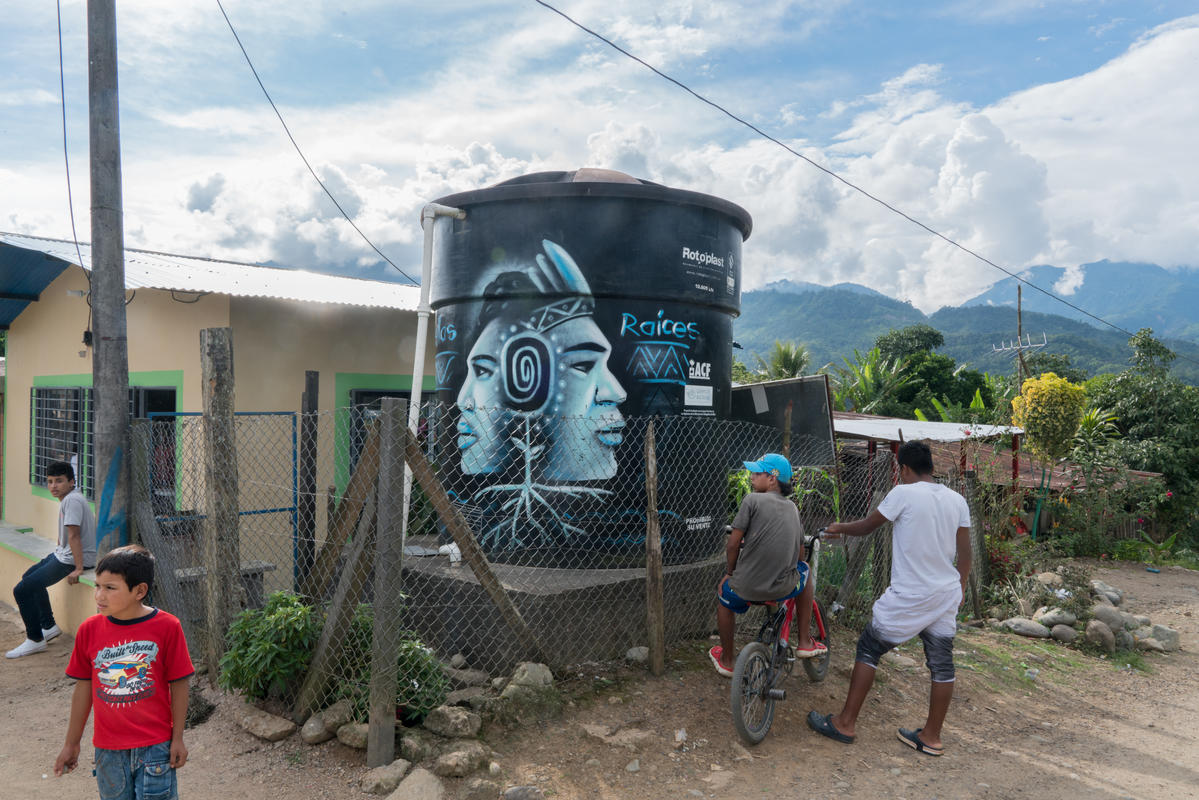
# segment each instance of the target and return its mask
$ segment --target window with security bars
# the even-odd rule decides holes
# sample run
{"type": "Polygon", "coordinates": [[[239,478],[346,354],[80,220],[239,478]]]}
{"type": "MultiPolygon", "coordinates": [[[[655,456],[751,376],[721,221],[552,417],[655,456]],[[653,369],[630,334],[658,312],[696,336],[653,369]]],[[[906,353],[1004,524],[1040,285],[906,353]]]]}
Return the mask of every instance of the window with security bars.
{"type": "Polygon", "coordinates": [[[91,389],[86,387],[34,387],[31,393],[30,482],[35,485],[45,485],[47,467],[58,460],[71,463],[76,473],[76,485],[84,495],[90,498],[92,494],[90,477],[92,464],[91,441],[91,389]]]}
{"type": "MultiPolygon", "coordinates": [[[[31,393],[30,482],[35,485],[45,485],[48,464],[58,461],[70,462],[76,474],[76,487],[89,499],[94,500],[93,391],[90,387],[37,387],[31,393]]],[[[176,390],[172,387],[129,387],[129,414],[131,418],[145,417],[154,412],[174,411],[176,390]]]]}

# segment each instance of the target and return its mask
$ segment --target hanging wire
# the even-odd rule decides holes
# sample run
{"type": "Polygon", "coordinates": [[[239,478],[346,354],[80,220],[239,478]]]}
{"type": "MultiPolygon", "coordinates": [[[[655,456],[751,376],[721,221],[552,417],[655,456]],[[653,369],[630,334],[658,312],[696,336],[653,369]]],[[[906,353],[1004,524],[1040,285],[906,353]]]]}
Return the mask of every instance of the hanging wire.
{"type": "MultiPolygon", "coordinates": [[[[934,236],[1037,291],[1104,325],[1131,337],[1135,335],[1126,329],[1108,321],[1035,284],[904,212],[842,176],[831,169],[808,157],[753,124],[699,93],[677,79],[663,72],[596,31],[584,25],[544,0],[532,0],[537,4],[558,15],[576,27],[688,93],[700,101],[708,105],[798,158],[934,236]]],[[[1199,360],[1191,358],[1183,354],[1176,354],[1179,358],[1199,364],[1199,360]]]]}
{"type": "Polygon", "coordinates": [[[419,285],[419,282],[399,267],[378,248],[354,222],[314,170],[289,129],[281,113],[271,97],[252,62],[220,0],[215,0],[246,61],[263,93],[279,120],[285,133],[311,175],[346,220],[366,243],[387,263],[414,285],[419,285]]]}

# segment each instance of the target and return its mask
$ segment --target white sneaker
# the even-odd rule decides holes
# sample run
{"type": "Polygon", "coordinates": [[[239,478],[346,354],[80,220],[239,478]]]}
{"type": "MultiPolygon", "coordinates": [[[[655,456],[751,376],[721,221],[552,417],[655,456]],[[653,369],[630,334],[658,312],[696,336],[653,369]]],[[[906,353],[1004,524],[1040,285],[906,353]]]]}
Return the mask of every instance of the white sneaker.
{"type": "Polygon", "coordinates": [[[47,650],[47,646],[46,641],[36,642],[27,638],[22,644],[6,653],[6,657],[10,659],[14,659],[40,652],[47,650]]]}
{"type": "Polygon", "coordinates": [[[62,630],[55,624],[50,629],[42,628],[41,630],[43,637],[43,642],[48,642],[62,634],[62,630]]]}

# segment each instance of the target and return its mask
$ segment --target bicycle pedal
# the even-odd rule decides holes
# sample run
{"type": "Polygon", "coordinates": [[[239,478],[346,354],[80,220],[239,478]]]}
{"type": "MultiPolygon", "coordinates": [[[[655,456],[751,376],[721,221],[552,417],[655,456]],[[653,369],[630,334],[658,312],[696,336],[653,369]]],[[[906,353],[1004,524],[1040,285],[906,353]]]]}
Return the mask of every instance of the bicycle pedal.
{"type": "Polygon", "coordinates": [[[786,690],[779,688],[772,688],[767,691],[768,699],[779,701],[786,699],[786,690]]]}

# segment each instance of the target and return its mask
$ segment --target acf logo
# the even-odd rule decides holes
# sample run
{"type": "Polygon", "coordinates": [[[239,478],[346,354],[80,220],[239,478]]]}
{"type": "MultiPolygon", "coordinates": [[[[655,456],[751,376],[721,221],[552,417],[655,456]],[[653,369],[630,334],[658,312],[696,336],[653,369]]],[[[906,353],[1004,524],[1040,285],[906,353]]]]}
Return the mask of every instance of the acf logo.
{"type": "Polygon", "coordinates": [[[710,362],[700,362],[689,360],[689,379],[710,380],[711,365],[710,362]]]}

